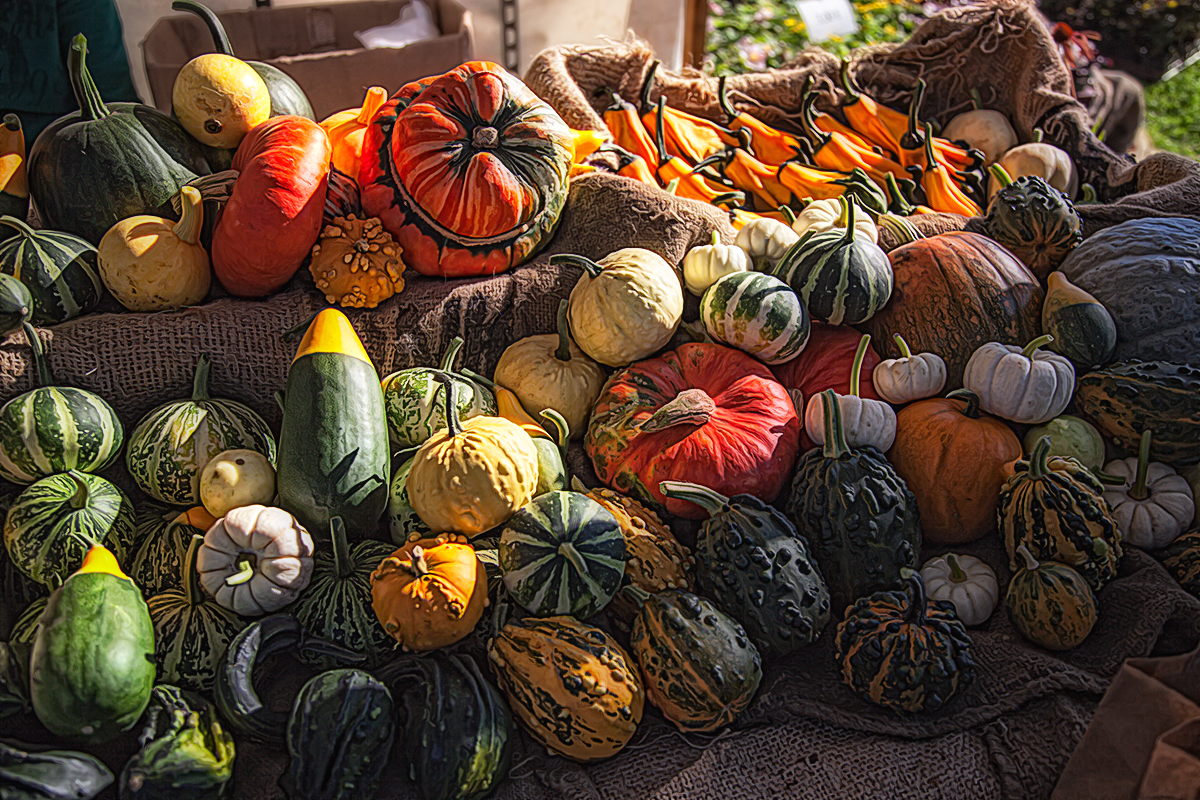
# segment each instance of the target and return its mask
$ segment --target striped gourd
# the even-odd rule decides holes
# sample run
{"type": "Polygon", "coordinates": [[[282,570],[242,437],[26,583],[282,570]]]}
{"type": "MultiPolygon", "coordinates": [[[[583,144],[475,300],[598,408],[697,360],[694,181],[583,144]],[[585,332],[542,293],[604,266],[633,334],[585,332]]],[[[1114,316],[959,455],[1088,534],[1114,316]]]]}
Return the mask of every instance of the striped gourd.
{"type": "Polygon", "coordinates": [[[199,535],[192,535],[184,563],[183,590],[171,589],[150,597],[147,604],[154,629],[155,657],[157,668],[157,682],[177,685],[187,689],[206,692],[212,688],[216,672],[229,643],[246,624],[245,620],[219,605],[203,591],[199,583],[195,562],[196,554],[204,538],[199,535]]]}
{"type": "Polygon", "coordinates": [[[497,414],[496,402],[491,392],[475,381],[465,379],[451,370],[463,344],[461,337],[455,337],[447,348],[438,369],[414,368],[395,372],[383,379],[382,386],[389,437],[400,448],[419,447],[437,431],[447,427],[443,402],[437,401],[440,385],[436,379],[436,374],[446,374],[454,380],[459,419],[464,421],[480,415],[493,416],[497,414]]]}
{"type": "Polygon", "coordinates": [[[275,439],[265,421],[249,407],[237,401],[210,397],[208,390],[210,363],[208,354],[202,354],[197,365],[191,398],[167,402],[148,413],[138,424],[129,438],[126,454],[126,466],[140,488],[160,502],[190,507],[199,503],[199,480],[204,467],[213,457],[228,449],[247,449],[263,453],[274,466],[276,455],[275,439]]]}
{"type": "Polygon", "coordinates": [[[1060,651],[1072,649],[1084,641],[1097,621],[1098,611],[1093,592],[1082,575],[1066,565],[1050,561],[1039,562],[1023,544],[1017,549],[1024,566],[1012,577],[1005,600],[1006,610],[1014,626],[1029,640],[1047,649],[1060,651]]]}
{"type": "Polygon", "coordinates": [[[16,235],[0,240],[0,271],[16,278],[29,289],[33,301],[32,322],[39,325],[52,325],[74,318],[95,308],[103,294],[103,286],[97,268],[97,250],[91,243],[70,233],[44,229],[35,231],[23,222],[9,216],[0,217],[0,224],[16,230],[16,235]]]}
{"type": "Polygon", "coordinates": [[[407,479],[415,458],[409,457],[394,473],[391,480],[387,512],[390,536],[393,543],[398,546],[404,545],[412,538],[431,538],[432,531],[420,518],[410,504],[407,487],[407,479]]]}
{"type": "Polygon", "coordinates": [[[770,365],[781,364],[797,356],[807,344],[810,328],[808,313],[803,303],[788,285],[772,275],[752,271],[731,273],[722,277],[706,290],[701,302],[700,318],[705,330],[712,339],[737,348],[770,365]]]}
{"type": "Polygon", "coordinates": [[[849,224],[846,229],[806,235],[787,252],[771,273],[792,288],[805,304],[812,318],[833,324],[855,325],[867,321],[889,301],[893,285],[893,272],[887,254],[870,240],[856,235],[854,223],[856,204],[849,203],[849,224]]]}
{"type": "Polygon", "coordinates": [[[82,389],[53,385],[53,377],[38,337],[32,327],[26,324],[25,332],[31,347],[39,387],[11,399],[0,410],[0,477],[15,483],[26,485],[46,476],[71,470],[98,472],[117,459],[124,437],[124,430],[113,408],[98,395],[82,389]]]}
{"type": "Polygon", "coordinates": [[[138,510],[136,532],[137,545],[128,572],[146,599],[170,590],[183,591],[186,557],[192,535],[203,535],[216,520],[201,505],[185,511],[148,501],[138,510]]]}
{"type": "MultiPolygon", "coordinates": [[[[0,639],[6,638],[9,624],[13,622],[21,610],[37,599],[46,597],[49,592],[48,588],[28,577],[14,565],[0,539],[0,639]]],[[[0,494],[0,519],[4,516],[18,496],[16,492],[0,494]]]]}
{"type": "Polygon", "coordinates": [[[9,645],[18,643],[32,645],[36,636],[38,622],[41,615],[48,603],[49,595],[35,599],[23,610],[11,628],[8,638],[9,645]]]}
{"type": "Polygon", "coordinates": [[[83,563],[84,558],[92,544],[102,544],[109,548],[120,562],[126,561],[134,540],[135,522],[132,504],[116,486],[101,477],[75,471],[43,478],[25,489],[17,499],[8,513],[4,528],[5,544],[15,566],[32,579],[50,587],[58,586],[83,563]]]}
{"type": "Polygon", "coordinates": [[[608,603],[619,588],[624,574],[626,557],[624,539],[615,517],[598,502],[580,493],[556,491],[536,497],[507,522],[500,536],[498,556],[506,587],[518,603],[537,616],[572,615],[582,619],[593,615],[608,603]]]}
{"type": "Polygon", "coordinates": [[[16,279],[11,276],[0,273],[0,335],[6,335],[20,329],[30,318],[33,303],[31,295],[28,289],[16,279]]]}

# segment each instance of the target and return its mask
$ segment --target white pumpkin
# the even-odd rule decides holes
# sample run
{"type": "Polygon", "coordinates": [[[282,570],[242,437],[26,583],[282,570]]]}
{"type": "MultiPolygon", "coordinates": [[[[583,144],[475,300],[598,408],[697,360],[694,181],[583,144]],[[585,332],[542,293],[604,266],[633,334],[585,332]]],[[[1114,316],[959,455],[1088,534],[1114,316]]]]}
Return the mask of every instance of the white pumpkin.
{"type": "Polygon", "coordinates": [[[1193,499],[1196,506],[1192,522],[1193,526],[1200,526],[1200,465],[1194,465],[1183,469],[1182,474],[1188,482],[1193,494],[1193,499]]]}
{"type": "MultiPolygon", "coordinates": [[[[859,377],[865,352],[870,340],[870,334],[863,334],[852,367],[849,395],[834,394],[840,410],[846,443],[850,448],[874,447],[884,453],[892,446],[896,433],[896,413],[887,402],[858,397],[859,377]]],[[[825,444],[825,421],[824,404],[820,393],[809,398],[804,415],[805,428],[808,435],[817,445],[825,444]]]]}
{"type": "Polygon", "coordinates": [[[685,256],[682,265],[682,273],[686,288],[692,295],[701,296],[714,283],[720,278],[732,273],[750,271],[752,266],[751,258],[745,249],[737,245],[725,245],[721,243],[717,232],[713,231],[711,244],[691,248],[685,256]]]}
{"type": "Polygon", "coordinates": [[[998,111],[987,109],[974,109],[955,116],[942,131],[941,137],[953,141],[964,141],[971,147],[984,153],[984,167],[989,166],[1018,144],[1018,138],[1007,116],[998,111]]]}
{"type": "Polygon", "coordinates": [[[197,555],[197,568],[201,585],[221,606],[244,616],[257,616],[277,611],[293,602],[310,581],[313,565],[313,542],[307,530],[289,513],[282,509],[257,504],[233,509],[207,531],[197,555]]]}
{"type": "Polygon", "coordinates": [[[966,366],[963,378],[963,387],[976,394],[984,411],[1014,422],[1026,424],[1041,424],[1061,414],[1070,401],[1075,389],[1075,373],[1073,365],[1067,358],[1038,348],[1053,341],[1053,336],[1043,335],[1022,348],[993,342],[985,343],[973,353],[966,366]]]}
{"type": "Polygon", "coordinates": [[[925,585],[927,598],[934,600],[944,600],[953,604],[960,620],[968,627],[985,623],[991,616],[999,602],[1000,592],[997,578],[993,570],[981,560],[969,555],[951,554],[931,559],[922,566],[920,573],[925,585]]]}
{"type": "Polygon", "coordinates": [[[777,220],[769,218],[756,218],[744,225],[738,233],[734,243],[744,250],[751,258],[754,270],[769,273],[779,262],[790,248],[799,240],[799,236],[787,225],[777,220]]]}
{"type": "Polygon", "coordinates": [[[876,391],[884,400],[897,405],[940,395],[947,378],[945,361],[936,353],[922,353],[914,356],[900,334],[895,334],[894,338],[902,354],[901,358],[884,360],[877,364],[873,372],[873,385],[876,391]]]}
{"type": "Polygon", "coordinates": [[[1125,479],[1122,486],[1105,486],[1104,498],[1113,509],[1113,517],[1125,542],[1144,549],[1159,549],[1170,544],[1189,528],[1195,513],[1195,503],[1193,491],[1187,480],[1167,464],[1148,461],[1152,432],[1146,431],[1143,435],[1138,456],[1109,462],[1103,469],[1106,474],[1125,479]]]}
{"type": "MultiPolygon", "coordinates": [[[[792,230],[801,238],[810,233],[820,233],[832,230],[846,230],[848,219],[847,203],[852,201],[843,196],[812,201],[799,213],[792,225],[792,230]]],[[[869,239],[873,244],[878,244],[879,235],[877,226],[868,213],[855,213],[855,237],[869,239]]]]}
{"type": "MultiPolygon", "coordinates": [[[[1003,167],[1013,180],[1022,176],[1040,176],[1056,189],[1066,193],[1070,199],[1074,200],[1077,194],[1079,181],[1075,166],[1066,152],[1048,143],[1036,142],[1017,146],[1007,151],[996,163],[1003,167]]],[[[1002,187],[1000,181],[993,175],[989,182],[989,200],[1002,187]]]]}

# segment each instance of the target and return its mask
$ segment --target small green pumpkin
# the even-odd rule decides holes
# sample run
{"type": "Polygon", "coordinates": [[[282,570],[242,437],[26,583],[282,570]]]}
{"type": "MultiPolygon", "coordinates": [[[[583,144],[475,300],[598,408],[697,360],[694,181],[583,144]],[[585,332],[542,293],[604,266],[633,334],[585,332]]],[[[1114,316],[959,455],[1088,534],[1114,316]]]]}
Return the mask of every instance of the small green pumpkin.
{"type": "Polygon", "coordinates": [[[0,271],[17,279],[28,289],[33,300],[31,321],[38,325],[55,325],[89,312],[97,306],[104,293],[103,285],[98,270],[96,247],[84,239],[67,232],[51,230],[34,230],[22,221],[10,216],[0,216],[0,225],[9,227],[15,234],[0,240],[0,271]]]}
{"type": "Polygon", "coordinates": [[[438,401],[439,384],[436,379],[437,374],[447,375],[454,381],[456,401],[459,419],[464,421],[480,415],[494,416],[497,412],[495,399],[485,387],[452,371],[455,362],[464,342],[461,337],[455,337],[447,348],[438,369],[414,368],[392,373],[383,379],[382,386],[388,430],[392,442],[401,449],[420,446],[437,431],[447,427],[443,403],[438,401]]]}
{"type": "Polygon", "coordinates": [[[431,538],[432,531],[420,518],[413,509],[408,499],[407,479],[415,458],[410,456],[395,470],[390,484],[387,514],[391,541],[397,546],[402,546],[413,538],[431,538]]]}
{"type": "Polygon", "coordinates": [[[136,517],[135,550],[129,566],[129,574],[147,599],[169,590],[184,591],[183,581],[189,545],[194,535],[203,535],[215,520],[202,506],[182,511],[147,500],[138,510],[136,517]]]}
{"type": "Polygon", "coordinates": [[[1063,564],[1050,561],[1039,562],[1025,545],[1021,545],[1017,551],[1024,564],[1014,575],[1007,590],[1005,605],[1010,619],[1019,632],[1029,640],[1047,649],[1061,651],[1072,649],[1084,641],[1097,621],[1097,608],[1094,596],[1088,583],[1080,573],[1063,564]]]}
{"type": "Polygon", "coordinates": [[[772,275],[752,271],[731,273],[718,279],[704,292],[701,302],[700,318],[706,333],[714,340],[737,348],[769,365],[782,364],[797,356],[807,346],[810,330],[810,321],[805,305],[791,288],[772,275]]]}
{"type": "Polygon", "coordinates": [[[1020,176],[1013,180],[1001,164],[993,164],[988,170],[1002,188],[992,196],[983,223],[984,232],[1004,246],[1025,264],[1039,279],[1045,279],[1083,239],[1080,217],[1068,196],[1053,187],[1043,177],[1032,175],[1020,176]]]}

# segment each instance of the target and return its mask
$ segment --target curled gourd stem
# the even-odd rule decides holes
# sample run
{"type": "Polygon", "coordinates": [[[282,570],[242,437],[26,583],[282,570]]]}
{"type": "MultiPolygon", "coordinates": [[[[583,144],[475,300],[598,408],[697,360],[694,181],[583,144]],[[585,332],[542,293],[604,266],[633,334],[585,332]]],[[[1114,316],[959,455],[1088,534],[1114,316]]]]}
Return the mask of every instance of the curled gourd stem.
{"type": "Polygon", "coordinates": [[[182,209],[181,219],[173,226],[173,233],[182,241],[191,245],[197,244],[199,240],[204,218],[201,197],[199,191],[191,186],[183,186],[180,190],[182,209]]]}
{"type": "Polygon", "coordinates": [[[39,338],[33,326],[27,321],[22,321],[22,327],[32,352],[39,387],[48,387],[53,385],[53,377],[39,338]]]}
{"type": "Polygon", "coordinates": [[[955,554],[951,553],[946,556],[946,562],[950,568],[950,580],[956,583],[962,583],[968,581],[968,575],[964,572],[959,563],[955,554]]]}
{"type": "Polygon", "coordinates": [[[694,483],[682,481],[661,481],[658,488],[665,496],[694,503],[705,509],[712,515],[728,509],[730,499],[707,487],[694,483]]]}
{"type": "Polygon", "coordinates": [[[1035,128],[1033,132],[1034,138],[1034,143],[1042,143],[1044,139],[1044,130],[1040,128],[1035,128]]]}
{"type": "Polygon", "coordinates": [[[777,209],[783,216],[786,222],[789,227],[795,224],[797,218],[795,212],[787,205],[782,205],[777,209]]]}
{"type": "Polygon", "coordinates": [[[844,58],[841,61],[839,69],[839,80],[851,103],[858,100],[860,96],[853,86],[849,74],[850,62],[844,58]]]}
{"type": "Polygon", "coordinates": [[[581,267],[593,279],[599,277],[604,268],[601,265],[583,256],[571,254],[558,254],[550,257],[550,264],[553,266],[569,265],[581,267]]]}
{"type": "Polygon", "coordinates": [[[966,389],[959,389],[949,393],[946,398],[964,400],[967,404],[962,413],[970,419],[979,419],[979,405],[980,403],[978,395],[966,389]]]}
{"type": "Polygon", "coordinates": [[[922,79],[918,79],[910,104],[908,116],[908,127],[900,143],[903,148],[910,150],[917,149],[924,143],[929,161],[928,167],[932,167],[936,162],[932,156],[932,135],[927,122],[926,124],[923,143],[919,120],[919,113],[926,89],[926,82],[922,79]]]}
{"type": "Polygon", "coordinates": [[[1041,565],[1038,561],[1032,554],[1025,544],[1018,545],[1017,552],[1024,562],[1024,568],[1030,572],[1037,570],[1041,565]]]}
{"type": "Polygon", "coordinates": [[[628,583],[621,588],[620,593],[629,599],[639,608],[643,606],[647,600],[651,597],[650,593],[633,583],[628,583]]]}
{"type": "Polygon", "coordinates": [[[860,374],[865,356],[866,351],[871,339],[870,334],[864,334],[860,339],[852,365],[852,370],[850,378],[850,395],[855,396],[859,396],[860,384],[860,374]]]}
{"type": "Polygon", "coordinates": [[[462,337],[456,336],[450,341],[439,365],[439,369],[447,372],[451,371],[464,343],[462,337]]]}
{"type": "Polygon", "coordinates": [[[235,573],[226,577],[224,583],[228,586],[238,586],[246,583],[253,578],[255,570],[255,560],[253,556],[249,554],[245,554],[237,560],[238,571],[235,573]]]}
{"type": "Polygon", "coordinates": [[[567,559],[576,570],[579,573],[584,576],[589,576],[589,571],[586,563],[576,548],[569,542],[562,542],[557,549],[557,553],[567,559]]]}
{"type": "Polygon", "coordinates": [[[1043,346],[1055,341],[1055,338],[1048,333],[1038,337],[1027,344],[1022,351],[1022,356],[1030,360],[1036,351],[1043,346]]]}
{"type": "Polygon", "coordinates": [[[1051,440],[1049,436],[1043,436],[1034,447],[1030,456],[1029,467],[1029,476],[1033,479],[1040,479],[1049,473],[1048,458],[1051,447],[1051,440]]]}
{"type": "Polygon", "coordinates": [[[664,114],[665,98],[660,96],[657,102],[657,113],[655,123],[655,142],[658,153],[658,159],[660,164],[666,164],[672,157],[667,153],[665,145],[664,126],[664,114]]]}
{"type": "Polygon", "coordinates": [[[193,393],[191,398],[194,403],[198,403],[210,400],[208,386],[211,363],[208,353],[202,353],[198,360],[193,382],[193,393]]]}
{"type": "Polygon", "coordinates": [[[825,440],[823,454],[826,459],[837,459],[851,451],[846,440],[840,404],[837,399],[836,393],[830,388],[821,393],[824,416],[824,436],[825,440]]]}
{"type": "Polygon", "coordinates": [[[905,615],[905,620],[908,624],[919,627],[924,626],[926,619],[927,603],[923,579],[915,571],[905,577],[906,588],[909,595],[910,603],[905,615]]]}
{"type": "Polygon", "coordinates": [[[104,103],[95,84],[88,71],[86,65],[87,40],[82,34],[78,34],[73,38],[68,57],[68,72],[73,91],[81,112],[80,121],[94,121],[107,116],[111,113],[104,103]]]}
{"type": "Polygon", "coordinates": [[[433,376],[440,384],[440,392],[444,395],[446,423],[451,438],[457,437],[462,431],[461,421],[458,416],[457,407],[456,389],[453,378],[441,372],[436,372],[433,376]]]}
{"type": "Polygon", "coordinates": [[[86,507],[89,497],[89,489],[87,485],[74,470],[66,472],[68,478],[75,483],[75,490],[69,499],[68,503],[72,509],[77,510],[86,507]]]}
{"type": "Polygon", "coordinates": [[[1142,435],[1139,447],[1136,476],[1134,483],[1129,492],[1129,497],[1139,501],[1147,499],[1149,495],[1146,485],[1152,439],[1152,430],[1145,430],[1142,435]]]}
{"type": "Polygon", "coordinates": [[[641,113],[647,113],[651,107],[649,96],[654,84],[656,72],[660,64],[659,60],[655,59],[650,65],[643,81],[639,95],[639,109],[641,113]]]}
{"type": "Polygon", "coordinates": [[[993,163],[988,169],[989,173],[998,182],[1001,187],[1006,187],[1012,185],[1013,181],[1012,177],[1002,165],[998,163],[993,163]]]}
{"type": "Polygon", "coordinates": [[[900,351],[902,358],[907,359],[911,358],[912,354],[910,349],[903,337],[897,332],[893,337],[900,351]]]}
{"type": "Polygon", "coordinates": [[[559,304],[556,321],[558,338],[558,347],[555,352],[555,357],[558,361],[567,362],[571,360],[568,318],[569,301],[564,297],[559,304]]]}
{"type": "MultiPolygon", "coordinates": [[[[548,432],[555,443],[560,455],[564,470],[567,468],[567,449],[570,436],[570,425],[556,409],[548,408],[539,412],[539,416],[549,423],[549,428],[548,432]]],[[[541,427],[546,428],[545,423],[541,427]]]]}

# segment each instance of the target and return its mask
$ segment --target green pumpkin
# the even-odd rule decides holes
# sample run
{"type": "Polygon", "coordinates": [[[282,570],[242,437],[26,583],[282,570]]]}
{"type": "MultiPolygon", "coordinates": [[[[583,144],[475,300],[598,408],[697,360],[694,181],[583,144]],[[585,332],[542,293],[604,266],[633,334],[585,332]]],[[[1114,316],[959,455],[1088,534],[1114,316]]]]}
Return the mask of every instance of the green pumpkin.
{"type": "Polygon", "coordinates": [[[1082,242],[1081,220],[1069,197],[1056,189],[1040,176],[1021,176],[1013,180],[1000,164],[993,164],[989,170],[1002,188],[993,195],[982,223],[984,233],[1001,244],[1026,265],[1035,276],[1042,279],[1057,268],[1072,250],[1082,242]]]}
{"type": "Polygon", "coordinates": [[[1184,590],[1196,597],[1200,597],[1200,528],[1194,528],[1178,538],[1165,548],[1154,554],[1160,560],[1167,571],[1171,574],[1184,590]]]}
{"type": "Polygon", "coordinates": [[[533,614],[541,617],[569,614],[581,619],[591,616],[607,605],[621,585],[626,559],[624,538],[615,517],[598,502],[580,493],[556,491],[537,496],[506,523],[499,540],[498,556],[506,587],[517,603],[533,614]]]}
{"type": "Polygon", "coordinates": [[[33,305],[32,296],[27,287],[10,275],[0,273],[0,336],[7,335],[21,328],[31,317],[33,305]]]}
{"type": "Polygon", "coordinates": [[[103,285],[98,271],[96,246],[74,234],[52,230],[32,230],[24,221],[8,216],[0,216],[0,225],[15,230],[15,235],[0,240],[0,272],[12,276],[26,286],[33,300],[31,321],[38,325],[54,325],[87,313],[97,306],[104,293],[103,285]]]}
{"type": "Polygon", "coordinates": [[[91,473],[100,472],[116,460],[124,440],[124,429],[114,409],[100,396],[89,391],[67,386],[56,386],[35,330],[27,324],[25,333],[31,347],[38,383],[37,387],[11,399],[0,408],[0,477],[18,484],[27,485],[47,476],[72,470],[91,473]]]}
{"type": "Polygon", "coordinates": [[[6,518],[4,529],[5,544],[14,565],[30,578],[51,588],[56,587],[81,565],[90,547],[95,544],[103,544],[113,551],[119,562],[125,560],[131,548],[135,531],[133,506],[118,488],[99,476],[72,471],[42,479],[25,489],[15,501],[6,518]]]}
{"type": "MultiPolygon", "coordinates": [[[[1082,375],[1078,380],[1074,401],[1077,412],[1093,423],[1121,454],[1128,456],[1137,454],[1143,430],[1154,430],[1150,459],[1174,465],[1188,465],[1200,462],[1200,367],[1158,361],[1117,363],[1082,375]]],[[[1190,356],[1182,351],[1179,359],[1186,361],[1190,356]]]]}
{"type": "Polygon", "coordinates": [[[171,590],[184,591],[183,579],[188,548],[193,535],[203,535],[206,531],[188,524],[186,512],[147,500],[138,510],[136,518],[136,537],[137,545],[129,565],[129,574],[146,598],[171,590]]]}
{"type": "Polygon", "coordinates": [[[834,613],[839,614],[855,600],[899,582],[902,568],[917,569],[922,535],[917,504],[911,491],[882,454],[874,448],[850,449],[846,444],[840,406],[832,389],[822,393],[825,425],[825,446],[808,451],[797,464],[786,514],[813,546],[816,562],[829,587],[834,613]]]}
{"type": "Polygon", "coordinates": [[[1046,423],[1030,428],[1024,437],[1023,444],[1025,453],[1031,453],[1040,439],[1047,436],[1051,439],[1049,457],[1074,458],[1090,469],[1095,470],[1101,469],[1106,461],[1104,440],[1094,426],[1079,417],[1070,415],[1062,415],[1046,423]]]}
{"type": "Polygon", "coordinates": [[[126,452],[126,467],[141,489],[160,502],[183,506],[193,506],[199,503],[199,483],[201,474],[208,461],[227,449],[247,449],[262,453],[274,465],[276,458],[276,444],[270,429],[262,418],[248,406],[233,400],[210,397],[208,389],[210,362],[208,354],[201,354],[197,365],[191,398],[166,402],[154,409],[141,419],[130,436],[126,452]]]}
{"type": "Polygon", "coordinates": [[[814,641],[829,620],[829,592],[804,539],[781,513],[751,495],[743,494],[727,498],[705,487],[687,482],[664,481],[659,485],[665,496],[695,503],[711,514],[700,529],[695,550],[696,578],[699,587],[716,601],[719,608],[744,626],[750,638],[765,657],[774,658],[790,654],[814,641]]]}
{"type": "Polygon", "coordinates": [[[385,411],[390,439],[399,448],[418,447],[435,433],[447,426],[443,404],[437,401],[439,384],[435,376],[440,373],[447,375],[454,381],[459,419],[463,421],[482,415],[494,416],[497,412],[495,400],[490,391],[476,381],[466,379],[451,371],[463,344],[461,337],[455,337],[447,349],[438,369],[414,368],[393,373],[382,380],[385,411]]]}
{"type": "Polygon", "coordinates": [[[731,273],[720,278],[705,291],[701,301],[700,318],[706,333],[714,340],[742,350],[769,365],[783,364],[800,354],[807,344],[810,331],[810,320],[805,305],[791,288],[772,275],[751,271],[731,273]]]}
{"type": "Polygon", "coordinates": [[[8,638],[9,644],[18,643],[32,645],[36,637],[38,622],[48,603],[49,594],[34,600],[26,606],[11,628],[8,638]]]}
{"type": "Polygon", "coordinates": [[[1035,644],[1050,650],[1060,651],[1072,649],[1084,641],[1097,621],[1097,605],[1092,591],[1082,574],[1063,564],[1051,561],[1038,561],[1023,544],[1017,551],[1024,564],[1014,575],[1009,585],[1005,600],[1005,607],[1011,621],[1020,633],[1035,644]]]}
{"type": "Polygon", "coordinates": [[[393,474],[389,491],[389,500],[387,512],[391,541],[397,546],[402,546],[414,538],[430,538],[431,530],[419,517],[413,509],[408,499],[407,479],[415,457],[409,457],[393,474]]]}

